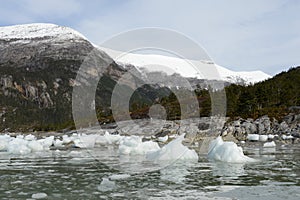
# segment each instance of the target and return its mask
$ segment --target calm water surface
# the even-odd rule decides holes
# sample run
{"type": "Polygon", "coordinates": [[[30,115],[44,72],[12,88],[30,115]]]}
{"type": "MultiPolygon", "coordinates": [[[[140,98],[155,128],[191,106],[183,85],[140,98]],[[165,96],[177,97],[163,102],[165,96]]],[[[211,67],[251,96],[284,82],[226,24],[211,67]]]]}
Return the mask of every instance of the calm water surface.
{"type": "Polygon", "coordinates": [[[87,151],[83,150],[53,151],[37,153],[26,156],[12,156],[0,151],[0,199],[30,199],[35,193],[47,193],[47,199],[163,199],[283,199],[300,199],[300,145],[290,145],[266,149],[259,147],[249,147],[243,149],[253,157],[261,159],[260,163],[244,164],[232,164],[209,162],[203,154],[198,161],[193,163],[174,163],[156,164],[146,161],[140,156],[122,157],[118,156],[116,147],[100,148],[87,151]]]}

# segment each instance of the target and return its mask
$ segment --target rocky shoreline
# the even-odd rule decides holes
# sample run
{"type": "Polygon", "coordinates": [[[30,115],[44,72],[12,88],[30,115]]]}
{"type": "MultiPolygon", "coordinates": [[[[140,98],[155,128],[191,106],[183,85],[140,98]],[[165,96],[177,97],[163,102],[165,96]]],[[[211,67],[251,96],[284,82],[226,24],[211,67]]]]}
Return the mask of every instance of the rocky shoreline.
{"type": "Polygon", "coordinates": [[[291,113],[284,117],[281,122],[275,119],[271,119],[267,116],[263,116],[255,120],[250,118],[248,119],[243,119],[241,118],[227,123],[222,130],[221,135],[226,138],[231,135],[239,141],[251,140],[252,139],[246,136],[253,135],[270,135],[269,140],[281,140],[295,142],[299,142],[300,134],[300,114],[291,113]]]}
{"type": "Polygon", "coordinates": [[[193,118],[195,119],[168,121],[144,119],[130,121],[126,121],[102,125],[100,131],[98,126],[80,130],[64,130],[56,132],[41,132],[19,133],[0,133],[3,134],[7,134],[14,137],[21,134],[33,134],[38,138],[42,138],[52,136],[56,138],[62,138],[63,135],[71,135],[75,133],[94,134],[94,133],[103,134],[107,132],[114,135],[136,135],[143,136],[145,140],[149,140],[156,141],[160,143],[166,143],[170,141],[177,135],[184,133],[186,133],[184,143],[190,146],[202,146],[201,148],[206,149],[211,139],[221,135],[225,141],[233,141],[242,144],[246,141],[252,142],[253,145],[256,141],[260,143],[274,141],[286,144],[300,143],[300,114],[292,113],[288,115],[280,122],[275,119],[271,119],[267,116],[263,116],[255,120],[250,118],[248,119],[244,119],[240,118],[233,121],[223,118],[215,118],[204,117],[199,119],[193,118]]]}

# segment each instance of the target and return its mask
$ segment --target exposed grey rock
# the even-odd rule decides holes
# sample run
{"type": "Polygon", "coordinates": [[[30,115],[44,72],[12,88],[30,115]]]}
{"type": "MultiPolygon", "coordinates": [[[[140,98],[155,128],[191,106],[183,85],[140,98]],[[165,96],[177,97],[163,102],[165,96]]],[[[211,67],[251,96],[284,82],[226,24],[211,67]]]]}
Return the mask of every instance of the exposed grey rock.
{"type": "Polygon", "coordinates": [[[280,125],[276,119],[270,120],[269,116],[264,116],[259,118],[255,120],[251,119],[247,119],[247,120],[240,119],[227,123],[223,129],[222,133],[221,135],[226,137],[227,134],[229,136],[232,135],[237,139],[240,140],[245,140],[248,134],[279,134],[279,139],[281,138],[281,134],[298,136],[300,132],[300,119],[299,114],[294,114],[292,113],[287,116],[283,119],[285,120],[280,123],[280,125]]]}
{"type": "Polygon", "coordinates": [[[284,133],[290,132],[289,131],[289,127],[286,121],[282,121],[284,122],[280,123],[279,128],[280,131],[284,133]]]}
{"type": "Polygon", "coordinates": [[[50,97],[49,93],[47,92],[43,92],[40,96],[40,101],[41,99],[40,103],[40,107],[48,108],[53,106],[54,104],[50,97]]]}
{"type": "Polygon", "coordinates": [[[0,85],[3,89],[8,88],[12,88],[13,86],[13,80],[12,75],[5,75],[2,77],[0,77],[0,85]]]}
{"type": "Polygon", "coordinates": [[[209,124],[207,123],[199,123],[198,128],[200,130],[207,130],[209,128],[209,124]]]}

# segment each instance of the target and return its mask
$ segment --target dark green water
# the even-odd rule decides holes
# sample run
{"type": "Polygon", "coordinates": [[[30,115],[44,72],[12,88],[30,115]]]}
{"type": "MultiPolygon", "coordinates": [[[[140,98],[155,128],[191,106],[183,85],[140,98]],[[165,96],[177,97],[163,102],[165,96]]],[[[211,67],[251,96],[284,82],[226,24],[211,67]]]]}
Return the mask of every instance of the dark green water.
{"type": "Polygon", "coordinates": [[[91,150],[53,151],[37,153],[22,157],[11,156],[4,152],[0,152],[0,199],[30,199],[34,193],[47,193],[47,199],[273,199],[300,199],[300,146],[292,146],[279,147],[275,149],[243,148],[254,157],[261,159],[261,162],[248,164],[231,164],[210,162],[202,155],[197,163],[175,163],[165,166],[147,162],[142,157],[119,157],[114,147],[106,148],[99,148],[91,150]],[[103,178],[111,179],[108,183],[101,183],[103,178]],[[113,177],[117,174],[122,174],[118,177],[113,177]]]}

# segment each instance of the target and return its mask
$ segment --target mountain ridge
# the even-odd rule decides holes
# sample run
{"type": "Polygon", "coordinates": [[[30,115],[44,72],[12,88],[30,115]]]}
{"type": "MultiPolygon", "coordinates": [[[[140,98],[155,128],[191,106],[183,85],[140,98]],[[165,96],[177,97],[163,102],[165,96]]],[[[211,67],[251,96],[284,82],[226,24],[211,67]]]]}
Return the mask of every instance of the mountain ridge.
{"type": "Polygon", "coordinates": [[[221,66],[216,64],[212,61],[203,60],[197,61],[168,56],[151,54],[138,54],[122,52],[102,47],[98,47],[112,57],[117,58],[116,62],[121,65],[131,65],[135,66],[138,70],[145,73],[152,72],[157,72],[159,71],[164,72],[170,75],[173,73],[177,73],[184,77],[193,78],[213,80],[215,79],[237,84],[241,83],[250,84],[256,83],[273,77],[259,70],[255,71],[233,71],[221,66]],[[215,76],[209,76],[209,68],[215,68],[216,72],[215,76]],[[204,71],[204,75],[200,73],[204,71]]]}

